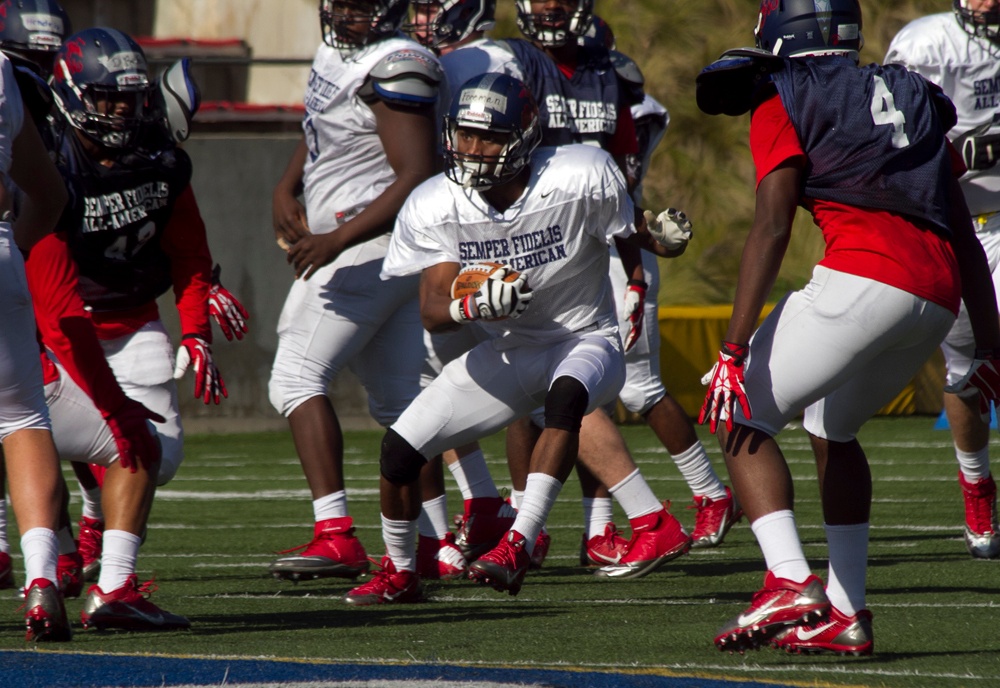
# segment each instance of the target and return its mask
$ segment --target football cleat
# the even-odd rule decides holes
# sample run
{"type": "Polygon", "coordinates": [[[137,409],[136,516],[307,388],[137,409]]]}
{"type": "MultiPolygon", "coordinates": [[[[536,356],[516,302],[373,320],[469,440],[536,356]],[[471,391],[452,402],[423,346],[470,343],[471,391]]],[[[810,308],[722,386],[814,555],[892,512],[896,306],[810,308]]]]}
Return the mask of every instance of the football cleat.
{"type": "Polygon", "coordinates": [[[489,585],[498,591],[507,591],[511,596],[516,596],[520,590],[526,573],[530,565],[530,557],[525,547],[526,543],[524,536],[516,531],[511,530],[496,546],[469,566],[469,578],[479,583],[489,585]]]}
{"type": "Polygon", "coordinates": [[[346,603],[357,606],[367,606],[380,604],[414,603],[424,601],[423,587],[417,573],[410,571],[397,571],[389,556],[384,556],[381,562],[380,567],[369,581],[349,591],[343,598],[346,603]]]}
{"type": "Polygon", "coordinates": [[[68,642],[72,636],[62,597],[54,583],[46,579],[39,578],[32,581],[25,593],[25,607],[26,640],[40,642],[68,642]]]}
{"type": "Polygon", "coordinates": [[[810,575],[803,583],[777,578],[768,570],[763,588],[753,595],[751,606],[726,623],[717,634],[714,642],[720,650],[741,653],[748,649],[756,649],[767,644],[781,631],[790,626],[806,625],[825,618],[829,612],[830,606],[822,581],[815,575],[810,575]]]}
{"type": "Polygon", "coordinates": [[[456,543],[468,561],[473,561],[496,546],[513,525],[517,512],[508,502],[499,497],[465,499],[464,514],[460,521],[456,519],[459,529],[456,535],[456,543]]]}
{"type": "Polygon", "coordinates": [[[467,563],[463,554],[455,543],[455,536],[449,532],[445,537],[439,540],[433,537],[419,536],[417,550],[417,573],[422,579],[431,580],[449,580],[461,577],[466,573],[467,563]]]}
{"type": "Polygon", "coordinates": [[[535,546],[530,556],[530,569],[541,569],[546,558],[551,545],[551,537],[544,528],[540,532],[538,538],[536,539],[535,546]]]}
{"type": "Polygon", "coordinates": [[[0,552],[0,589],[11,589],[16,587],[13,569],[13,562],[8,552],[0,552]]]}
{"type": "Polygon", "coordinates": [[[156,589],[155,583],[148,581],[139,586],[136,574],[132,574],[121,587],[106,593],[97,584],[90,587],[88,596],[80,615],[84,629],[94,627],[100,630],[111,628],[139,631],[175,630],[191,628],[188,618],[165,611],[147,599],[156,589]]]}
{"type": "Polygon", "coordinates": [[[79,551],[67,554],[59,554],[57,562],[57,580],[59,589],[65,598],[79,598],[83,590],[84,576],[83,560],[79,551]]]}
{"type": "Polygon", "coordinates": [[[582,537],[580,553],[580,566],[604,566],[610,564],[617,564],[627,552],[629,541],[620,535],[614,523],[608,523],[605,527],[605,532],[588,539],[585,532],[582,537]]]}
{"type": "Polygon", "coordinates": [[[103,545],[103,536],[105,525],[103,520],[82,516],[78,524],[79,530],[79,539],[77,545],[78,551],[82,558],[83,566],[83,580],[91,582],[96,580],[100,571],[100,563],[103,545]]]}
{"type": "Polygon", "coordinates": [[[302,550],[300,554],[279,558],[270,564],[269,570],[276,579],[286,579],[295,582],[326,577],[340,577],[353,579],[369,570],[369,561],[363,546],[359,539],[354,535],[353,521],[350,516],[318,521],[314,527],[314,538],[308,543],[278,553],[285,554],[302,550]]]}
{"type": "Polygon", "coordinates": [[[633,535],[628,543],[626,552],[617,563],[606,565],[596,571],[594,575],[612,579],[636,579],[649,574],[668,562],[688,552],[691,546],[691,539],[676,518],[664,506],[663,510],[630,520],[633,535]]]}
{"type": "Polygon", "coordinates": [[[996,485],[992,475],[971,483],[967,482],[963,474],[959,471],[959,481],[963,492],[965,508],[965,525],[964,538],[968,550],[974,558],[991,559],[1000,557],[1000,531],[998,527],[996,501],[997,497],[996,485]]]}
{"type": "Polygon", "coordinates": [[[729,487],[725,487],[726,497],[713,500],[706,496],[694,496],[694,505],[687,508],[697,510],[694,529],[692,533],[692,548],[709,548],[719,546],[731,527],[742,518],[742,513],[729,487]]]}
{"type": "Polygon", "coordinates": [[[873,654],[872,613],[864,608],[852,616],[848,616],[831,606],[828,618],[809,625],[794,626],[778,633],[771,643],[773,647],[792,653],[806,654],[829,653],[860,656],[873,654]]]}

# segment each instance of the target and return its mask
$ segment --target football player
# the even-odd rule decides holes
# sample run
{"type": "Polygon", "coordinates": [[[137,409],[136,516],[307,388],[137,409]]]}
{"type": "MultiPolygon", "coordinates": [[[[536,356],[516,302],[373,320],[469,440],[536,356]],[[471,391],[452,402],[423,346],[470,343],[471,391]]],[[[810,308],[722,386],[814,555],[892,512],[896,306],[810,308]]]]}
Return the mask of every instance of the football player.
{"type": "MultiPolygon", "coordinates": [[[[994,291],[1000,282],[1000,157],[1000,100],[995,93],[1000,77],[1000,0],[953,0],[953,11],[921,18],[905,26],[892,41],[884,61],[900,63],[941,87],[956,107],[958,120],[948,135],[962,154],[968,172],[959,180],[973,218],[976,235],[985,250],[993,275],[994,291]]],[[[958,319],[942,345],[947,368],[944,407],[954,441],[965,508],[964,542],[973,557],[990,559],[1000,557],[1000,528],[997,521],[996,485],[990,469],[989,450],[989,421],[981,419],[978,394],[961,391],[959,383],[975,356],[975,340],[966,309],[961,308],[958,319]]]]}
{"type": "Polygon", "coordinates": [[[858,0],[832,0],[822,12],[812,0],[762,1],[755,32],[757,48],[729,51],[699,74],[696,99],[705,113],[739,115],[751,110],[750,145],[757,171],[755,218],[743,248],[733,313],[716,365],[706,378],[709,388],[699,419],[717,433],[735,490],[764,556],[767,573],[750,606],[719,629],[714,642],[721,650],[740,651],[769,644],[788,651],[867,655],[874,651],[872,616],[864,601],[872,486],[867,457],[857,438],[858,430],[914,376],[951,328],[964,297],[978,348],[971,380],[997,397],[1000,326],[989,271],[957,179],[963,167],[945,134],[956,123],[955,108],[939,88],[900,65],[858,65],[863,15],[858,0]],[[794,513],[792,478],[775,436],[801,412],[815,454],[829,556],[827,584],[811,572],[798,535],[794,513]],[[780,268],[798,205],[808,208],[823,233],[827,250],[805,288],[786,294],[755,332],[756,323],[780,268]]]}
{"type": "MultiPolygon", "coordinates": [[[[420,273],[420,309],[424,324],[430,331],[444,331],[478,323],[494,336],[450,363],[385,433],[381,456],[381,503],[386,556],[372,580],[350,591],[344,601],[357,605],[411,602],[422,598],[420,579],[414,571],[413,541],[418,511],[417,480],[425,461],[443,450],[491,434],[543,404],[546,424],[533,454],[525,494],[511,530],[498,545],[469,566],[471,578],[517,595],[530,562],[530,555],[551,506],[576,458],[579,428],[583,415],[615,397],[624,379],[624,360],[607,276],[608,242],[620,241],[623,259],[633,271],[641,270],[637,246],[622,243],[636,232],[634,208],[617,165],[603,150],[587,146],[536,149],[541,137],[537,106],[524,84],[504,74],[485,74],[466,83],[453,101],[442,131],[447,169],[416,189],[401,210],[382,269],[386,280],[420,273]],[[462,266],[483,261],[486,252],[504,264],[474,293],[452,299],[451,287],[462,266]]],[[[668,515],[647,486],[635,483],[633,500],[646,503],[645,526],[650,530],[668,515]]],[[[614,485],[626,477],[631,469],[611,461],[591,468],[614,485]]],[[[655,538],[680,541],[672,556],[686,552],[689,541],[675,520],[673,531],[657,528],[655,538]]],[[[646,231],[640,239],[654,243],[646,231]]]]}
{"type": "Polygon", "coordinates": [[[278,323],[278,344],[269,385],[270,401],[287,418],[312,497],[315,537],[296,554],[278,559],[269,566],[273,576],[294,579],[333,576],[353,578],[368,570],[368,559],[348,513],[343,471],[343,439],[336,412],[327,396],[328,383],[346,366],[356,373],[368,392],[370,413],[383,427],[391,424],[419,392],[420,372],[425,355],[417,298],[417,276],[382,283],[379,275],[394,219],[409,192],[434,172],[435,111],[442,74],[434,53],[397,33],[408,12],[408,0],[322,0],[319,15],[323,40],[316,53],[306,92],[302,138],[273,194],[273,224],[279,243],[285,244],[296,276],[278,323]],[[304,193],[304,206],[296,198],[304,193]]]}

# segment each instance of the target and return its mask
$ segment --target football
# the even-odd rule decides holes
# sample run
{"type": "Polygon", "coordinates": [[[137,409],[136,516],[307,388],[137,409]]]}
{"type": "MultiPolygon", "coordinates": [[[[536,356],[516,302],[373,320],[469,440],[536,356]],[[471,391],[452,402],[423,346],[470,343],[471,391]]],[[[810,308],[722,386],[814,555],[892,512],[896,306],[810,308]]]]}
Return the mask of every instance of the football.
{"type": "MultiPolygon", "coordinates": [[[[452,284],[451,293],[452,298],[460,298],[478,291],[482,285],[493,273],[507,266],[492,262],[484,262],[467,266],[462,269],[452,284]]],[[[504,282],[512,282],[520,278],[520,273],[511,270],[504,278],[504,282]]]]}

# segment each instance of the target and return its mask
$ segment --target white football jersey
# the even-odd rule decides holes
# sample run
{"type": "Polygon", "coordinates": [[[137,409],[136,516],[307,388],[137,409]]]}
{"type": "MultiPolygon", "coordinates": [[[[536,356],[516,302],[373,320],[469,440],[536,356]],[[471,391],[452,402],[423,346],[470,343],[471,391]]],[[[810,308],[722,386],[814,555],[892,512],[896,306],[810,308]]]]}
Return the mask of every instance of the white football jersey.
{"type": "MultiPolygon", "coordinates": [[[[1000,59],[996,54],[997,47],[987,39],[973,37],[963,29],[954,13],[948,12],[923,17],[908,24],[892,40],[884,62],[901,64],[941,87],[954,104],[958,115],[958,122],[948,135],[953,139],[993,119],[1000,111],[1000,59]]],[[[1000,165],[991,169],[970,172],[961,179],[966,198],[973,215],[1000,210],[1000,165]]]]}
{"type": "Polygon", "coordinates": [[[513,53],[491,39],[485,37],[471,42],[439,58],[446,75],[449,91],[442,91],[442,101],[445,105],[444,114],[448,113],[448,106],[457,92],[465,82],[479,75],[492,72],[502,73],[523,81],[523,73],[513,53]]]}
{"type": "Polygon", "coordinates": [[[609,154],[592,146],[570,145],[557,148],[538,148],[532,156],[530,181],[520,199],[503,214],[493,209],[477,191],[465,189],[440,174],[423,183],[410,196],[399,214],[382,270],[382,279],[418,273],[427,267],[446,262],[467,265],[482,262],[501,262],[524,275],[534,295],[528,309],[517,319],[478,322],[493,336],[503,337],[501,348],[558,341],[579,330],[616,331],[617,321],[609,279],[609,244],[615,236],[626,237],[634,232],[634,208],[621,173],[609,154]]]}
{"type": "Polygon", "coordinates": [[[304,168],[304,197],[310,229],[315,234],[328,233],[366,207],[394,181],[396,176],[388,162],[376,128],[375,117],[369,106],[356,95],[369,73],[383,58],[401,51],[411,51],[437,63],[437,59],[425,48],[405,37],[394,37],[370,45],[344,58],[338,50],[322,44],[317,51],[310,74],[304,103],[306,111],[303,126],[308,153],[304,168]]]}

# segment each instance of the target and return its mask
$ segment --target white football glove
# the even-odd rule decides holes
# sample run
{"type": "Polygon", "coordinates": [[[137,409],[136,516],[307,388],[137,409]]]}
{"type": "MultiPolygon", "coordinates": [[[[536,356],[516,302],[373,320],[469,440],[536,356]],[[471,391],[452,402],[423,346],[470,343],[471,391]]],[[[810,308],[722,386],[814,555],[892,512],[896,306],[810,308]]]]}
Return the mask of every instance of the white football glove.
{"type": "Polygon", "coordinates": [[[486,279],[478,291],[456,300],[457,304],[453,309],[453,318],[460,322],[475,320],[495,320],[508,317],[517,318],[527,309],[533,295],[527,285],[526,278],[522,275],[512,282],[505,282],[503,278],[509,274],[509,268],[497,269],[486,279]]]}
{"type": "Polygon", "coordinates": [[[649,210],[645,210],[643,214],[646,222],[648,232],[659,244],[670,250],[678,250],[684,248],[692,236],[692,224],[683,212],[673,208],[669,208],[656,216],[649,210]]]}

